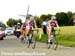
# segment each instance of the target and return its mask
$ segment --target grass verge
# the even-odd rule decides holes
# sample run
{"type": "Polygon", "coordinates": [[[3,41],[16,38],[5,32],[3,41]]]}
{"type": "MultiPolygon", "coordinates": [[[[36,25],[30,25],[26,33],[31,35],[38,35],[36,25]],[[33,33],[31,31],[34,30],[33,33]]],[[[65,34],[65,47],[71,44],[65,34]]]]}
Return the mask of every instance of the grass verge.
{"type": "MultiPolygon", "coordinates": [[[[59,34],[57,35],[56,35],[58,42],[59,45],[62,45],[71,47],[75,47],[75,26],[67,26],[63,27],[60,27],[61,30],[59,34]]],[[[43,34],[41,39],[39,39],[39,34],[38,35],[34,34],[36,35],[36,39],[37,41],[46,43],[48,38],[47,39],[47,35],[43,34]]],[[[41,29],[39,33],[43,31],[42,30],[42,29],[41,29]]]]}

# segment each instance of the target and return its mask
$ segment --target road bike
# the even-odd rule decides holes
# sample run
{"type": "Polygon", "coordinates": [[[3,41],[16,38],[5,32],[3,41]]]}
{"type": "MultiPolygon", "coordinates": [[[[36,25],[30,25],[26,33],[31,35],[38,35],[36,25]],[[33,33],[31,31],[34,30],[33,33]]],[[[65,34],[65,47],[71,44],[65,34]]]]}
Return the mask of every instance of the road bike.
{"type": "Polygon", "coordinates": [[[37,32],[39,31],[36,29],[31,30],[33,29],[31,29],[28,34],[28,49],[30,46],[30,44],[33,49],[34,49],[36,45],[36,37],[34,35],[34,31],[38,31],[37,32]]]}
{"type": "Polygon", "coordinates": [[[58,31],[57,35],[58,33],[59,35],[60,30],[57,30],[53,31],[50,37],[51,37],[50,43],[48,43],[48,49],[52,46],[53,49],[56,50],[58,46],[58,42],[55,31],[58,31]]]}

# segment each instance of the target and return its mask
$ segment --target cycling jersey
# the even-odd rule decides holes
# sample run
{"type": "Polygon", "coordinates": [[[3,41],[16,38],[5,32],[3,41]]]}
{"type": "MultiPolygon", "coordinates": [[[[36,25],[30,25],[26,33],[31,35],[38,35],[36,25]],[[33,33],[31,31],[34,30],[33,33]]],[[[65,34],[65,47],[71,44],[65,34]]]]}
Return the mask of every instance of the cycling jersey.
{"type": "Polygon", "coordinates": [[[15,27],[15,30],[18,29],[22,28],[20,27],[22,26],[18,25],[15,27]]]}
{"type": "Polygon", "coordinates": [[[46,25],[46,27],[49,27],[49,22],[47,20],[46,25]]]}
{"type": "Polygon", "coordinates": [[[35,28],[35,22],[36,21],[32,20],[30,21],[29,22],[29,26],[31,26],[35,28]]]}
{"type": "Polygon", "coordinates": [[[49,22],[51,27],[55,27],[57,23],[57,21],[55,20],[50,20],[49,22]]]}
{"type": "Polygon", "coordinates": [[[43,21],[42,25],[46,25],[46,21],[43,21]]]}
{"type": "Polygon", "coordinates": [[[21,28],[24,30],[25,30],[26,26],[26,22],[25,24],[24,22],[21,28]]]}
{"type": "Polygon", "coordinates": [[[32,31],[35,26],[35,21],[33,20],[29,20],[27,21],[26,22],[26,29],[29,29],[27,30],[32,31]]]}
{"type": "Polygon", "coordinates": [[[56,26],[57,22],[56,20],[51,20],[49,21],[51,28],[51,32],[54,32],[55,31],[54,27],[56,26]]]}

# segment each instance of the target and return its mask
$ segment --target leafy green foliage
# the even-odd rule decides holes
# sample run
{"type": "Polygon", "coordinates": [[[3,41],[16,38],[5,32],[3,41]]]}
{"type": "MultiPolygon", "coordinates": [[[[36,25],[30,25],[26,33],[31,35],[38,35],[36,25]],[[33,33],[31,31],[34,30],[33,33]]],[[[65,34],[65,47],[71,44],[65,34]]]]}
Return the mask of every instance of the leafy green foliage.
{"type": "Polygon", "coordinates": [[[3,22],[2,22],[0,22],[0,27],[3,27],[5,30],[6,26],[3,22]]]}
{"type": "Polygon", "coordinates": [[[68,19],[69,21],[67,14],[63,12],[59,13],[56,14],[56,15],[59,25],[64,25],[62,26],[67,25],[68,25],[68,19]]]}
{"type": "MultiPolygon", "coordinates": [[[[58,11],[55,15],[60,26],[68,26],[73,25],[73,15],[75,15],[75,13],[73,13],[70,11],[66,12],[68,13],[63,12],[59,12],[58,14],[58,11]]],[[[53,14],[49,14],[45,15],[47,14],[42,14],[40,17],[36,16],[34,17],[36,21],[38,27],[41,27],[42,22],[47,19],[50,20],[52,15],[53,14]]],[[[7,20],[7,25],[9,26],[13,26],[17,24],[17,22],[23,23],[22,22],[22,20],[20,19],[16,20],[12,18],[9,18],[8,22],[7,20]]]]}
{"type": "Polygon", "coordinates": [[[16,20],[12,18],[9,18],[8,22],[7,20],[7,25],[11,27],[15,25],[19,22],[20,23],[22,23],[22,20],[20,19],[16,20]]]}
{"type": "Polygon", "coordinates": [[[41,22],[39,18],[40,17],[35,16],[34,18],[35,18],[37,25],[40,29],[41,26],[41,22]]]}
{"type": "MultiPolygon", "coordinates": [[[[73,13],[70,11],[66,12],[68,13],[62,12],[56,13],[55,15],[60,26],[68,26],[73,25],[73,15],[75,15],[75,13],[73,13]]],[[[37,18],[40,18],[36,21],[39,21],[37,23],[38,25],[43,22],[43,21],[47,19],[50,20],[52,15],[53,14],[46,14],[48,15],[43,14],[39,17],[37,18]],[[41,23],[38,23],[39,22],[41,23]]]]}

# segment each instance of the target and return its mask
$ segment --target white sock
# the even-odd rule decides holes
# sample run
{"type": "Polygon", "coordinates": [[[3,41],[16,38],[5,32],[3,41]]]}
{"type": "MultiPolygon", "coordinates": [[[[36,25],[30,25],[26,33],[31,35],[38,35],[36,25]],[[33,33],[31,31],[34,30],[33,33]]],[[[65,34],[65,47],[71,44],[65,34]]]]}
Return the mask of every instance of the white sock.
{"type": "Polygon", "coordinates": [[[51,34],[50,41],[52,41],[54,36],[52,35],[51,34]]]}
{"type": "Polygon", "coordinates": [[[53,35],[52,35],[48,38],[48,42],[52,41],[53,37],[53,35]]]}
{"type": "Polygon", "coordinates": [[[50,42],[50,38],[48,38],[48,42],[50,42]]]}

